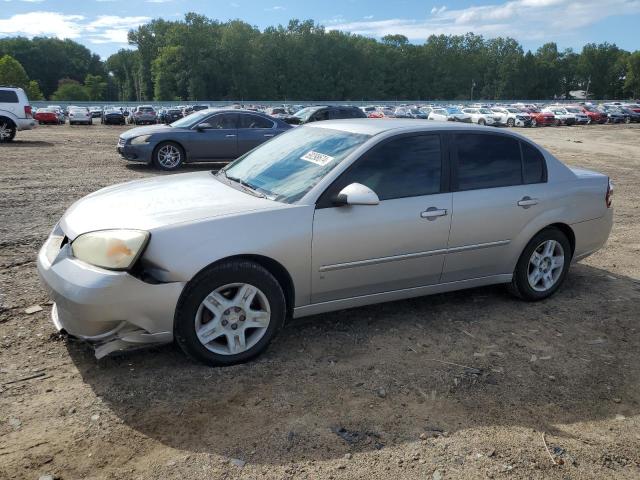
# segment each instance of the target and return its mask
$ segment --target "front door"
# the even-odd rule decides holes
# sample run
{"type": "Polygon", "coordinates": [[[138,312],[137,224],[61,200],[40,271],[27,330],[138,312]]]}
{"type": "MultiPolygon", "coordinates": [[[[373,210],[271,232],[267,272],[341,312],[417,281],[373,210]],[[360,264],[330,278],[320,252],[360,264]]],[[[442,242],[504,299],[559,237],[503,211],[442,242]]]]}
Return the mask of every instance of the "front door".
{"type": "Polygon", "coordinates": [[[249,113],[238,113],[238,156],[242,155],[275,136],[277,132],[275,129],[275,122],[261,116],[249,113]]]}
{"type": "Polygon", "coordinates": [[[204,160],[228,160],[235,159],[238,155],[238,148],[237,144],[238,140],[237,117],[237,113],[221,113],[210,116],[199,124],[209,124],[204,128],[194,127],[190,135],[189,149],[190,159],[195,161],[204,160]]]}
{"type": "Polygon", "coordinates": [[[312,250],[312,303],[329,301],[439,283],[448,239],[451,217],[452,195],[444,190],[443,172],[447,171],[442,152],[440,135],[434,134],[411,134],[392,139],[375,146],[341,175],[319,199],[314,216],[312,250]],[[380,198],[379,205],[334,206],[331,201],[341,189],[352,183],[360,183],[372,189],[380,198]]]}

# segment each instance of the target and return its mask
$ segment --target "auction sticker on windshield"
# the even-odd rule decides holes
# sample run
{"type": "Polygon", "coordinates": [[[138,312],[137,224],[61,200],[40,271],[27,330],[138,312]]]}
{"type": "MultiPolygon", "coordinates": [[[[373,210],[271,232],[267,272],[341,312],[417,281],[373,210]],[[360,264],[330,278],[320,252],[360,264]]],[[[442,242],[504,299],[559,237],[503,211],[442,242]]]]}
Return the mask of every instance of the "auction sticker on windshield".
{"type": "Polygon", "coordinates": [[[330,162],[335,158],[328,155],[313,151],[309,151],[304,155],[300,159],[311,162],[321,166],[324,166],[330,162]]]}

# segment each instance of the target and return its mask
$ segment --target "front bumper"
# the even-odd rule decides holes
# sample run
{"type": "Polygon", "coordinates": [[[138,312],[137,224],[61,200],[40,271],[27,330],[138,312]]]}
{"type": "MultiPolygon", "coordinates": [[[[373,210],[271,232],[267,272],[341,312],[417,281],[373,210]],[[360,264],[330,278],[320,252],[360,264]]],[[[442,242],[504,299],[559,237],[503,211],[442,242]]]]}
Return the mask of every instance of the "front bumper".
{"type": "Polygon", "coordinates": [[[149,144],[143,144],[133,145],[119,142],[116,148],[121,157],[130,161],[141,162],[149,164],[152,160],[153,146],[149,144]]]}
{"type": "Polygon", "coordinates": [[[40,277],[55,303],[52,312],[52,319],[57,330],[89,342],[96,347],[96,357],[100,358],[114,351],[135,348],[145,344],[155,344],[172,342],[173,320],[176,305],[185,283],[178,282],[155,284],[145,283],[126,272],[106,270],[86,264],[72,256],[69,243],[58,249],[60,238],[52,236],[45,243],[38,255],[37,266],[40,277]]]}

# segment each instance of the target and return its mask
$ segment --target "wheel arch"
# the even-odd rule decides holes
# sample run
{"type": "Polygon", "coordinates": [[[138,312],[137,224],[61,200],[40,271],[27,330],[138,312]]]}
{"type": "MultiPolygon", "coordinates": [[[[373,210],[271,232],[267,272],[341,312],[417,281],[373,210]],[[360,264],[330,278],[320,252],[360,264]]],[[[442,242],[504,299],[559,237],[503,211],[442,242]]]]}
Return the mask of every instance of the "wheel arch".
{"type": "Polygon", "coordinates": [[[575,233],[572,228],[566,223],[557,222],[548,225],[536,232],[531,238],[538,234],[545,229],[554,228],[561,231],[567,238],[570,244],[572,257],[575,251],[576,243],[575,233]]]}
{"type": "Polygon", "coordinates": [[[231,261],[240,260],[250,261],[261,266],[274,276],[284,291],[287,313],[287,320],[292,318],[295,305],[295,288],[292,277],[286,268],[279,262],[267,256],[256,254],[239,254],[218,259],[200,270],[188,281],[183,290],[183,292],[178,303],[182,302],[182,298],[192,282],[209,269],[219,264],[231,261]]]}
{"type": "Polygon", "coordinates": [[[153,150],[152,155],[152,162],[155,158],[155,156],[160,145],[167,143],[173,143],[180,147],[184,154],[184,164],[189,160],[189,153],[184,144],[180,141],[171,138],[169,139],[162,139],[158,141],[153,150]]]}
{"type": "Polygon", "coordinates": [[[0,114],[0,121],[7,121],[11,123],[9,124],[12,124],[14,128],[17,128],[17,124],[14,119],[4,114],[0,114]]]}

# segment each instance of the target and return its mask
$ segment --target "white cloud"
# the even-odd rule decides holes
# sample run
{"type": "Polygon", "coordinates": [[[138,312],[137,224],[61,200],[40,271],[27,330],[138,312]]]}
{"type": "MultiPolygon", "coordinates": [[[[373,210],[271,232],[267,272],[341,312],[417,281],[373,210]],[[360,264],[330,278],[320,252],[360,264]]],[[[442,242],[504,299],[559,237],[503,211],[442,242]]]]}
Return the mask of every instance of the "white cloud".
{"type": "Polygon", "coordinates": [[[276,6],[270,7],[263,9],[266,11],[281,11],[286,10],[285,7],[277,5],[276,6]]]}
{"type": "Polygon", "coordinates": [[[96,44],[109,43],[126,44],[128,31],[150,21],[151,17],[141,16],[135,16],[123,17],[112,15],[99,16],[91,20],[82,15],[67,15],[55,12],[38,11],[22,14],[16,14],[6,19],[0,19],[0,36],[23,35],[29,37],[43,35],[74,39],[85,38],[90,42],[96,44]]]}
{"type": "Polygon", "coordinates": [[[362,17],[366,20],[370,20],[374,18],[374,15],[369,15],[362,17]]]}
{"type": "Polygon", "coordinates": [[[41,3],[45,1],[46,0],[19,0],[26,3],[41,3]]]}
{"type": "Polygon", "coordinates": [[[163,3],[168,3],[172,1],[173,0],[145,0],[147,4],[148,3],[158,3],[156,4],[163,3]]]}
{"type": "Polygon", "coordinates": [[[501,3],[450,10],[443,6],[432,8],[429,15],[422,20],[396,18],[384,20],[347,22],[331,25],[328,29],[341,30],[368,36],[380,37],[390,34],[403,34],[412,40],[424,40],[431,34],[463,34],[469,32],[491,36],[510,36],[521,39],[542,38],[566,36],[598,22],[607,17],[640,13],[640,0],[508,0],[501,3]]]}

